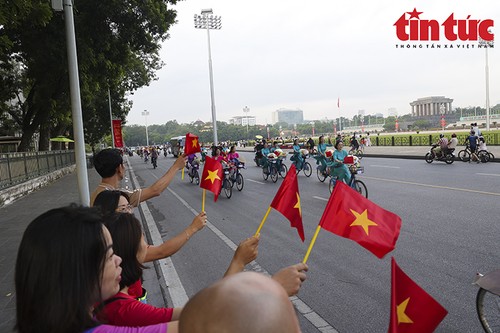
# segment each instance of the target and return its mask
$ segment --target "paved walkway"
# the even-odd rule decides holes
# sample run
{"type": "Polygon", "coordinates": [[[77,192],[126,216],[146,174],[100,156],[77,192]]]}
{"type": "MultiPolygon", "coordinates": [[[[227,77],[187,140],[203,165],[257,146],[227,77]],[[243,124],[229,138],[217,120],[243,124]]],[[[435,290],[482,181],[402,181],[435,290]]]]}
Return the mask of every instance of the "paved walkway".
{"type": "MultiPolygon", "coordinates": [[[[24,231],[30,222],[42,213],[51,209],[60,207],[79,202],[79,198],[76,171],[59,179],[53,183],[0,208],[0,332],[12,332],[15,324],[15,289],[14,280],[15,262],[19,245],[24,231]]],[[[165,306],[155,270],[152,265],[145,265],[151,268],[144,271],[144,285],[148,292],[148,301],[152,304],[159,306],[165,306]]],[[[101,182],[95,169],[88,169],[90,192],[101,182]]]]}
{"type": "MultiPolygon", "coordinates": [[[[1,219],[0,224],[0,332],[11,332],[15,324],[15,303],[14,276],[15,260],[19,243],[26,227],[32,220],[45,211],[79,201],[77,186],[77,180],[76,173],[72,173],[61,178],[53,183],[0,208],[1,219]]],[[[402,158],[423,158],[429,147],[366,147],[365,156],[398,156],[402,158]]],[[[148,291],[148,299],[150,303],[159,306],[165,306],[165,301],[159,286],[158,279],[155,269],[149,269],[145,271],[145,286],[148,291]]],[[[88,173],[90,190],[93,190],[98,184],[100,179],[95,170],[91,168],[88,173]]],[[[491,146],[490,151],[495,155],[496,161],[500,161],[500,146],[491,146]]]]}

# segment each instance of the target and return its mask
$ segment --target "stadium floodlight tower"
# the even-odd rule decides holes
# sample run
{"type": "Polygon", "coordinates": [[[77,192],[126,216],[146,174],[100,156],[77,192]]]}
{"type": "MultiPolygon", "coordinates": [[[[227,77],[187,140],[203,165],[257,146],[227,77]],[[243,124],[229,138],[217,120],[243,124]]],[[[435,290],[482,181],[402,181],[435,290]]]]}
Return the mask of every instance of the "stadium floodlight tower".
{"type": "Polygon", "coordinates": [[[211,56],[210,35],[210,29],[221,30],[221,16],[212,15],[213,13],[212,8],[209,9],[201,9],[201,15],[194,14],[194,22],[195,28],[200,29],[206,29],[207,33],[208,43],[208,50],[209,72],[210,81],[211,103],[211,107],[213,127],[213,134],[214,146],[218,146],[217,132],[216,113],[214,91],[213,79],[212,62],[211,56]]]}

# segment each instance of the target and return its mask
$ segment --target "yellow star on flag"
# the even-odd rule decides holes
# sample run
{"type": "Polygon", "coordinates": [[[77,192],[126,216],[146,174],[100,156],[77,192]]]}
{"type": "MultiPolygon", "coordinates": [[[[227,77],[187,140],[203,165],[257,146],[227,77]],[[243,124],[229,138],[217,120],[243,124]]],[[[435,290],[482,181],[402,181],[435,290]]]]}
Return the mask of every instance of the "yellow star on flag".
{"type": "Polygon", "coordinates": [[[410,298],[409,296],[407,299],[397,306],[397,312],[398,324],[403,323],[413,323],[413,321],[409,318],[405,312],[409,302],[410,298]]]}
{"type": "Polygon", "coordinates": [[[297,202],[293,208],[297,208],[299,210],[299,214],[301,217],[301,210],[300,197],[298,192],[296,192],[297,202]]]}
{"type": "Polygon", "coordinates": [[[218,170],[213,170],[215,171],[208,170],[208,174],[209,174],[205,179],[205,180],[209,180],[213,183],[212,184],[214,183],[216,179],[221,180],[221,179],[218,175],[218,170]]]}
{"type": "Polygon", "coordinates": [[[196,138],[195,137],[192,141],[192,147],[197,147],[198,145],[198,139],[196,138]]]}
{"type": "Polygon", "coordinates": [[[350,209],[351,213],[356,217],[356,221],[352,222],[350,226],[361,226],[364,230],[367,236],[368,234],[369,236],[369,227],[372,226],[377,226],[377,224],[368,218],[367,213],[367,209],[366,209],[360,214],[352,209],[350,209]]]}

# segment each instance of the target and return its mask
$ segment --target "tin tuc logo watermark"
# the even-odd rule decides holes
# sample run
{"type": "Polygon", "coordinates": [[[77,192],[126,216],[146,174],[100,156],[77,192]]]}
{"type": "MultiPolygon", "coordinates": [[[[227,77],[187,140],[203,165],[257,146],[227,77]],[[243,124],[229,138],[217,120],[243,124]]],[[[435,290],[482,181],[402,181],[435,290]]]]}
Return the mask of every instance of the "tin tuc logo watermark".
{"type": "Polygon", "coordinates": [[[491,19],[472,19],[470,14],[464,19],[457,19],[452,12],[441,24],[438,20],[420,18],[421,13],[415,7],[413,11],[403,13],[399,19],[394,23],[397,38],[403,43],[397,43],[395,48],[472,48],[493,47],[494,35],[491,30],[494,26],[494,21],[491,19]]]}

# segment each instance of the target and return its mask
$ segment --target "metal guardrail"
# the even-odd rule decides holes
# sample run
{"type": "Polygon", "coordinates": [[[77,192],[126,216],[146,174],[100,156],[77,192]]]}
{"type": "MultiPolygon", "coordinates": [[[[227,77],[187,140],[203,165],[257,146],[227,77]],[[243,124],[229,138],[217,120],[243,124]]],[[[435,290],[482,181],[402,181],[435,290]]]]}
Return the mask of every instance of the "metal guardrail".
{"type": "MultiPolygon", "coordinates": [[[[375,146],[428,146],[438,141],[439,137],[439,133],[435,134],[411,136],[386,136],[388,135],[380,136],[371,136],[371,144],[375,146]]],[[[483,136],[485,139],[487,144],[494,146],[500,145],[500,133],[484,133],[483,136]]],[[[469,134],[457,133],[457,138],[460,145],[464,143],[469,134]]],[[[348,146],[350,145],[347,139],[343,142],[348,146]]],[[[449,135],[446,135],[448,138],[449,140],[449,135]]]]}
{"type": "Polygon", "coordinates": [[[13,153],[6,153],[0,154],[0,190],[25,182],[29,180],[49,173],[68,166],[75,164],[75,155],[74,150],[59,150],[57,151],[27,152],[13,153]]]}

